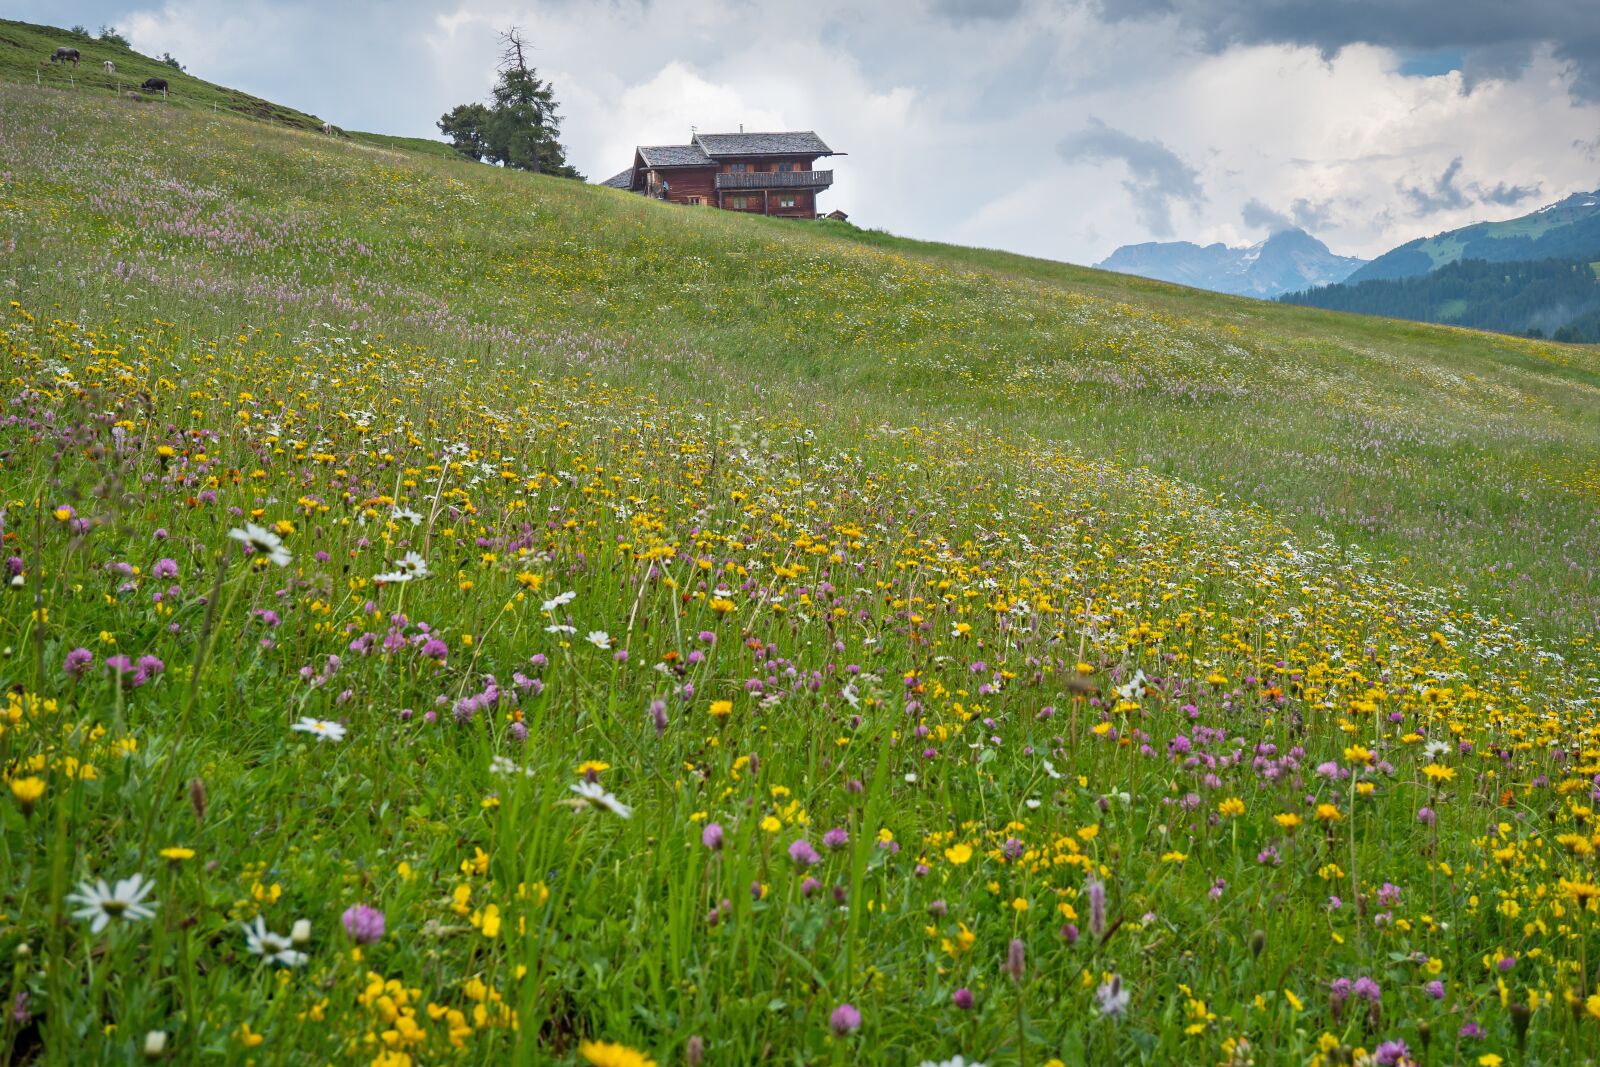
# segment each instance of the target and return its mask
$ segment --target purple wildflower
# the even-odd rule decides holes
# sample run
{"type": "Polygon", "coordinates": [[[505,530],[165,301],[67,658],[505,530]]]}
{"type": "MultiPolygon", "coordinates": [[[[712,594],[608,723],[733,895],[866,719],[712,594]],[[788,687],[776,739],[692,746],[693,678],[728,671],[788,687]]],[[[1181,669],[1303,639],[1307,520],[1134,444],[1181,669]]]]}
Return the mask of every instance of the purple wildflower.
{"type": "Polygon", "coordinates": [[[804,838],[798,838],[788,847],[788,855],[796,864],[803,868],[808,867],[818,862],[821,858],[812,845],[804,838]]]}
{"type": "Polygon", "coordinates": [[[854,1006],[847,1002],[839,1005],[832,1013],[830,1017],[830,1026],[835,1034],[841,1036],[851,1033],[858,1029],[862,1022],[861,1014],[854,1006]]]}
{"type": "Polygon", "coordinates": [[[1384,1067],[1393,1067],[1410,1062],[1410,1051],[1404,1041],[1396,1040],[1383,1042],[1378,1045],[1374,1053],[1374,1062],[1384,1067]]]}
{"type": "Polygon", "coordinates": [[[1086,890],[1089,900],[1089,930],[1092,936],[1098,939],[1104,935],[1106,927],[1105,900],[1105,888],[1103,883],[1097,879],[1090,879],[1086,890]]]}
{"type": "Polygon", "coordinates": [[[93,663],[94,657],[93,653],[86,648],[80,647],[67,652],[63,666],[65,672],[75,678],[80,677],[89,670],[93,663]]]}
{"type": "Polygon", "coordinates": [[[383,938],[385,931],[385,917],[382,911],[363,904],[350,906],[343,914],[342,919],[345,930],[351,940],[358,944],[375,944],[383,938]]]}

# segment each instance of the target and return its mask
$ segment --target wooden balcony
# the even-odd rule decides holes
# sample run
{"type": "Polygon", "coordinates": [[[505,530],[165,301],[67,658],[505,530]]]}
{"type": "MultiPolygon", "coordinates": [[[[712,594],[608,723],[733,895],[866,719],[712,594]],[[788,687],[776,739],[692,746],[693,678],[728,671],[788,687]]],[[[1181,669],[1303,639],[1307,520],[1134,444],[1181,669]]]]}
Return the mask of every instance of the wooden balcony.
{"type": "Polygon", "coordinates": [[[720,172],[715,175],[715,188],[719,190],[813,189],[822,189],[831,187],[833,171],[786,171],[752,172],[720,172]]]}

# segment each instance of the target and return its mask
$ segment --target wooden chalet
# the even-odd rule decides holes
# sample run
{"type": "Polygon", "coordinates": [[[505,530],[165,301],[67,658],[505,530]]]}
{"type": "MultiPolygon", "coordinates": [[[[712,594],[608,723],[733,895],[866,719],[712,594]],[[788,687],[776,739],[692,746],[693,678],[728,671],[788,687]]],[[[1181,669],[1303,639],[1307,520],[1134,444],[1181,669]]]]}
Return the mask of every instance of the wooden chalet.
{"type": "Polygon", "coordinates": [[[710,133],[694,132],[688,145],[638,146],[632,166],[600,184],[671,202],[784,217],[811,219],[818,217],[816,196],[832,185],[833,171],[814,169],[817,159],[845,153],[835,153],[813,131],[710,133]]]}

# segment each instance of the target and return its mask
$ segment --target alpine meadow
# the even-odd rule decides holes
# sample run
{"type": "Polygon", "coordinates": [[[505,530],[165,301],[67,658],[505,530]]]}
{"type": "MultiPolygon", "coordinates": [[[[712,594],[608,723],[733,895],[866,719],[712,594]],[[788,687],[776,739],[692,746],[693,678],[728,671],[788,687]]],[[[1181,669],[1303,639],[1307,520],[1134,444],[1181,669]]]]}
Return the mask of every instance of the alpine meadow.
{"type": "Polygon", "coordinates": [[[0,588],[0,1063],[513,1064],[869,1064],[1570,1065],[1600,1057],[1600,349],[1252,301],[1015,255],[918,242],[849,225],[700,210],[300,122],[187,103],[176,70],[171,100],[117,96],[87,46],[79,80],[0,60],[0,496],[5,587],[0,588]]]}

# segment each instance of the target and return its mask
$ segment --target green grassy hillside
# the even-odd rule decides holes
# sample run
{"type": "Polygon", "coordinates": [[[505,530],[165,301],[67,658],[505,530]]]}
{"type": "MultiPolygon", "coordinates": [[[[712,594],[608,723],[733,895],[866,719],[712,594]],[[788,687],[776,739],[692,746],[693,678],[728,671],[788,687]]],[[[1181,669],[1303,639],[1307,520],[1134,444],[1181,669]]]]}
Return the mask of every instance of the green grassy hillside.
{"type": "Polygon", "coordinates": [[[150,76],[165,79],[171,87],[168,96],[150,98],[183,109],[225,112],[305,130],[320,130],[324,122],[317,117],[188,75],[165,63],[116,43],[66,29],[0,19],[0,79],[88,93],[112,94],[136,90],[150,76]],[[79,65],[51,63],[51,57],[58,47],[79,48],[79,65]],[[115,72],[107,73],[102,67],[107,60],[115,63],[115,72]]]}
{"type": "Polygon", "coordinates": [[[0,955],[13,962],[0,1044],[22,1061],[126,1063],[155,1031],[180,1062],[543,1063],[1054,1063],[1344,1064],[1378,1051],[1442,1062],[1571,1064],[1600,1038],[1593,778],[1599,773],[1600,353],[1587,349],[1235,299],[1025,257],[660,204],[624,193],[111,94],[0,84],[0,344],[8,390],[0,421],[4,553],[0,955]]]}
{"type": "MultiPolygon", "coordinates": [[[[0,80],[104,96],[136,91],[148,77],[164,78],[170,86],[168,95],[145,94],[145,101],[153,105],[239,116],[306,131],[321,131],[324,119],[200,79],[120,44],[68,29],[0,19],[0,80]],[[76,47],[81,52],[78,66],[49,62],[57,47],[76,47]],[[108,60],[116,66],[109,74],[102,66],[108,60]]],[[[447,143],[425,139],[340,130],[340,136],[364,144],[394,148],[451,159],[458,156],[447,143]]]]}
{"type": "MultiPolygon", "coordinates": [[[[303,293],[284,313],[310,320],[349,299],[368,324],[423,316],[412,295],[486,331],[571,328],[704,352],[748,381],[797,390],[849,390],[868,408],[882,400],[1032,433],[1267,507],[1301,533],[1320,532],[1415,566],[1420,581],[1462,583],[1480,604],[1513,609],[1542,629],[1595,625],[1600,603],[1595,577],[1600,545],[1590,492],[1600,435],[1595,399],[1600,356],[1589,350],[1265,305],[1060,264],[864,234],[684,213],[589,187],[536,185],[479,167],[395,156],[393,177],[373,179],[368,160],[314,141],[263,141],[260,165],[236,174],[231,141],[207,147],[208,129],[223,130],[157,112],[111,137],[116,148],[155,128],[196,154],[192,163],[173,162],[175,178],[218,189],[237,210],[285,206],[327,240],[384,239],[397,261],[382,268],[383,291],[360,294],[359,263],[341,255],[292,262],[249,260],[249,271],[290,272],[303,293]]],[[[58,182],[15,191],[57,203],[75,187],[58,182]]],[[[108,101],[90,113],[121,119],[136,105],[108,101]]],[[[164,236],[163,253],[185,258],[188,241],[164,236]]],[[[202,276],[225,270],[225,257],[200,266],[202,276]]],[[[147,196],[147,211],[178,208],[147,196]]],[[[84,253],[104,261],[104,245],[84,253]]]]}
{"type": "Polygon", "coordinates": [[[1548,259],[1574,260],[1591,256],[1600,248],[1600,195],[1593,193],[1574,193],[1560,201],[1512,219],[1478,223],[1407,242],[1369,262],[1345,280],[1351,285],[1373,280],[1417,277],[1463,260],[1482,260],[1490,262],[1530,262],[1548,259]]]}

